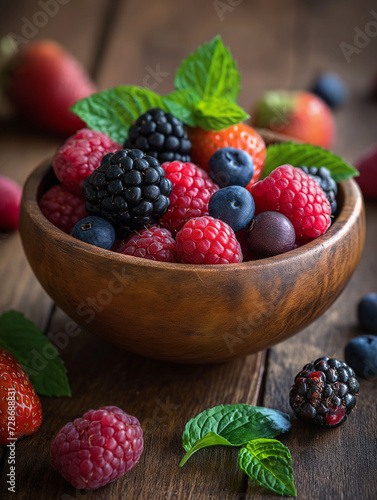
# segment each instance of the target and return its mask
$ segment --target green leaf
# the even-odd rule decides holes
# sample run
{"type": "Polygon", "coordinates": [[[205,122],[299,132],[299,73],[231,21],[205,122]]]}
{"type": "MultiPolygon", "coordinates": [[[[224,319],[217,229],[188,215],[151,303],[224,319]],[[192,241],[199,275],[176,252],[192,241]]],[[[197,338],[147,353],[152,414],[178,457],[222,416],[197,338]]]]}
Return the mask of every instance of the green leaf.
{"type": "Polygon", "coordinates": [[[267,147],[267,151],[265,165],[263,172],[263,178],[269,175],[277,167],[284,164],[289,164],[295,167],[302,166],[310,166],[319,167],[324,166],[330,171],[333,178],[337,183],[343,180],[359,175],[358,171],[353,167],[347,163],[340,157],[331,152],[320,147],[307,144],[298,144],[291,142],[274,144],[267,147]]]}
{"type": "Polygon", "coordinates": [[[214,97],[228,100],[236,102],[240,89],[240,74],[237,69],[237,64],[233,59],[229,49],[224,46],[220,36],[216,36],[212,41],[201,46],[184,60],[176,72],[175,81],[176,90],[194,89],[199,96],[204,100],[214,97]]]}
{"type": "Polygon", "coordinates": [[[228,440],[213,432],[208,432],[204,437],[197,441],[191,449],[184,456],[179,464],[181,468],[191,456],[197,451],[202,448],[211,446],[220,445],[229,446],[233,446],[228,440]]]}
{"type": "Polygon", "coordinates": [[[221,130],[233,125],[241,122],[249,118],[249,115],[241,108],[236,104],[228,100],[216,98],[212,98],[205,101],[200,101],[194,111],[196,125],[207,130],[221,130]]]}
{"type": "MultiPolygon", "coordinates": [[[[225,439],[232,446],[240,446],[252,439],[263,437],[274,437],[289,430],[291,426],[289,416],[276,410],[244,404],[238,404],[236,405],[221,405],[205,410],[192,419],[186,425],[182,437],[182,446],[187,452],[191,452],[195,445],[210,433],[211,439],[214,438],[213,434],[225,439]]],[[[227,444],[225,443],[213,442],[212,444],[227,444]]],[[[207,443],[212,443],[207,438],[207,443]]]]}
{"type": "Polygon", "coordinates": [[[127,137],[129,128],[141,114],[154,107],[159,107],[166,110],[162,100],[161,96],[148,89],[135,86],[119,86],[90,96],[77,102],[71,109],[76,114],[91,128],[98,131],[103,132],[110,136],[113,140],[122,144],[127,137]]]}
{"type": "Polygon", "coordinates": [[[265,488],[281,495],[296,496],[296,490],[294,485],[292,463],[291,457],[288,448],[278,441],[273,439],[257,439],[250,442],[240,450],[238,460],[240,468],[252,479],[265,488]]]}
{"type": "Polygon", "coordinates": [[[192,127],[196,126],[196,122],[194,114],[195,110],[201,99],[197,93],[193,89],[184,89],[175,91],[161,98],[167,110],[180,120],[187,125],[192,127]]]}
{"type": "Polygon", "coordinates": [[[31,382],[37,393],[46,396],[71,396],[71,393],[67,376],[67,371],[57,349],[41,331],[30,321],[25,318],[23,314],[15,311],[4,312],[0,317],[0,346],[7,350],[16,357],[28,373],[31,382]]]}

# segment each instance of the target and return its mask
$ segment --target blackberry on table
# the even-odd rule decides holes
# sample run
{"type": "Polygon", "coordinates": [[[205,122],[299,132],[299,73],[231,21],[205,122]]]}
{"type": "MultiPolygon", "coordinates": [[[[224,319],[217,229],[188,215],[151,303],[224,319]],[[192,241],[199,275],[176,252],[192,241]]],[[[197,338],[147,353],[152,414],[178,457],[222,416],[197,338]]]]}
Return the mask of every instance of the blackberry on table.
{"type": "Polygon", "coordinates": [[[171,181],[165,177],[165,173],[156,158],[149,156],[137,149],[124,149],[104,156],[99,167],[85,180],[83,188],[86,201],[86,208],[89,214],[102,217],[111,223],[117,231],[118,236],[124,237],[128,231],[136,230],[147,227],[156,222],[166,213],[169,207],[169,196],[172,190],[171,181]]]}
{"type": "Polygon", "coordinates": [[[312,167],[300,166],[299,168],[316,180],[321,187],[325,193],[331,207],[331,215],[334,215],[337,209],[336,195],[338,191],[336,182],[334,180],[331,176],[331,172],[327,168],[323,166],[318,168],[316,167],[312,167]]]}
{"type": "Polygon", "coordinates": [[[135,148],[140,149],[150,156],[157,158],[160,163],[176,161],[190,162],[191,143],[188,137],[184,124],[170,113],[168,113],[159,108],[154,108],[139,116],[134,125],[130,127],[128,136],[123,147],[132,149],[135,148]]]}
{"type": "Polygon", "coordinates": [[[296,415],[300,420],[319,425],[329,427],[334,427],[343,423],[356,404],[356,396],[359,390],[359,383],[355,376],[354,370],[345,363],[329,357],[321,357],[314,361],[305,365],[295,378],[295,382],[291,389],[289,397],[290,405],[296,415]]]}

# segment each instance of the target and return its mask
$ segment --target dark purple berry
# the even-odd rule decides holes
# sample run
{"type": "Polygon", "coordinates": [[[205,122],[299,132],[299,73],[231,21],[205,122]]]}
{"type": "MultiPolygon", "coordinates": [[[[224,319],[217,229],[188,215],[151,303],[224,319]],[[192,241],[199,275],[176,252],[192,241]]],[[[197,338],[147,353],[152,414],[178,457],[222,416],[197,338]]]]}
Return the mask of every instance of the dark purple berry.
{"type": "Polygon", "coordinates": [[[267,211],[261,213],[254,217],[248,230],[246,236],[247,245],[252,253],[256,256],[262,258],[277,255],[292,250],[294,246],[296,237],[294,227],[287,217],[278,212],[271,211],[267,211]]]}
{"type": "Polygon", "coordinates": [[[329,427],[334,427],[339,425],[343,422],[354,407],[356,402],[356,395],[359,390],[359,384],[356,378],[352,375],[352,370],[346,364],[332,358],[320,358],[306,365],[300,373],[295,377],[295,382],[290,391],[289,400],[291,406],[296,416],[303,421],[329,427]],[[348,372],[349,378],[345,381],[338,381],[339,374],[348,372]]]}

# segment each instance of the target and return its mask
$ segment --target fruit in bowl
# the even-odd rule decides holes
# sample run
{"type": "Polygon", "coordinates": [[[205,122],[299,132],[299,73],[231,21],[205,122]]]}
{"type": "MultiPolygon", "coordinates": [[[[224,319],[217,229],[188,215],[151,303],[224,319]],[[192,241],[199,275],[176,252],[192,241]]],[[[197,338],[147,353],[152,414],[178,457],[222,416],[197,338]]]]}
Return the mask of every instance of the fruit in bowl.
{"type": "MultiPolygon", "coordinates": [[[[190,363],[222,361],[264,349],[296,333],[322,314],[341,292],[357,265],[363,246],[365,227],[362,199],[356,184],[349,178],[356,172],[340,158],[320,148],[288,142],[280,144],[280,137],[270,133],[253,131],[254,142],[249,140],[242,123],[247,116],[235,102],[239,88],[239,76],[229,52],[217,37],[182,63],[176,74],[176,91],[163,97],[140,87],[120,87],[102,92],[77,103],[73,110],[98,134],[107,134],[112,142],[101,158],[74,154],[79,142],[69,139],[63,147],[70,165],[55,161],[62,156],[60,149],[52,163],[48,160],[33,172],[25,185],[21,211],[20,231],[26,254],[38,279],[59,307],[86,329],[136,353],[160,359],[190,363]],[[254,218],[267,210],[285,217],[294,229],[295,242],[276,255],[252,255],[247,246],[254,218]],[[109,250],[110,243],[103,248],[91,244],[97,239],[80,235],[93,228],[80,221],[88,215],[104,219],[114,227],[117,239],[109,250]],[[203,69],[203,52],[206,61],[218,58],[228,61],[223,67],[227,74],[218,80],[206,73],[201,77],[213,83],[204,89],[192,79],[192,66],[203,69]],[[337,184],[337,210],[331,224],[329,195],[310,171],[327,165],[337,184]],[[61,226],[58,215],[53,221],[44,207],[50,191],[63,188],[71,193],[70,198],[65,191],[59,203],[66,210],[69,197],[68,222],[61,226]],[[203,168],[191,162],[193,155],[208,152],[209,140],[214,154],[203,168]],[[214,178],[219,172],[242,186],[228,184],[220,190],[214,178]],[[74,206],[84,207],[87,213],[76,220],[74,206]],[[239,218],[238,206],[248,206],[247,216],[239,218]],[[69,232],[78,223],[80,238],[74,238],[69,232]],[[206,141],[191,141],[194,132],[206,137],[206,141]],[[238,168],[247,169],[247,176],[232,176],[238,168]],[[243,146],[239,135],[229,131],[232,126],[242,131],[243,146]]],[[[78,131],[84,142],[79,143],[80,152],[87,149],[85,142],[94,132],[78,131]]]]}

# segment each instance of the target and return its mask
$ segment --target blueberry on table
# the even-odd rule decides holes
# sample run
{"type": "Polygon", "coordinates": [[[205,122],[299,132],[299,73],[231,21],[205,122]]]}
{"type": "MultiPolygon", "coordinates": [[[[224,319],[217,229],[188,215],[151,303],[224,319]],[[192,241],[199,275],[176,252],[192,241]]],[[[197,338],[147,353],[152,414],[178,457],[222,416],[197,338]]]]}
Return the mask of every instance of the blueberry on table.
{"type": "Polygon", "coordinates": [[[83,219],[76,224],[72,232],[73,237],[89,244],[108,250],[113,246],[115,239],[115,231],[112,225],[103,218],[94,216],[90,216],[83,219]]]}
{"type": "Polygon", "coordinates": [[[351,340],[346,346],[345,351],[345,359],[348,365],[352,367],[357,375],[368,380],[373,379],[377,379],[377,336],[373,335],[361,335],[351,340]]]}
{"type": "Polygon", "coordinates": [[[240,231],[248,227],[250,224],[254,215],[255,209],[255,204],[252,195],[244,187],[238,186],[229,186],[221,189],[212,195],[209,202],[209,215],[225,222],[236,232],[240,231]]]}
{"type": "Polygon", "coordinates": [[[358,305],[358,320],[362,327],[371,332],[377,332],[377,293],[371,293],[364,296],[361,300],[358,305]]]}
{"type": "Polygon", "coordinates": [[[332,108],[337,108],[345,104],[348,99],[348,89],[345,83],[339,76],[334,73],[328,72],[320,75],[315,82],[312,91],[315,94],[328,104],[332,108]]]}
{"type": "Polygon", "coordinates": [[[254,218],[247,232],[246,237],[247,244],[250,250],[255,256],[263,258],[280,254],[292,250],[294,246],[296,237],[294,227],[288,218],[284,215],[278,212],[271,211],[267,211],[259,214],[254,218]]]}
{"type": "Polygon", "coordinates": [[[213,181],[221,187],[225,187],[235,185],[244,187],[248,185],[254,174],[253,158],[245,151],[231,147],[227,147],[217,150],[212,156],[209,161],[209,174],[213,181]]]}

